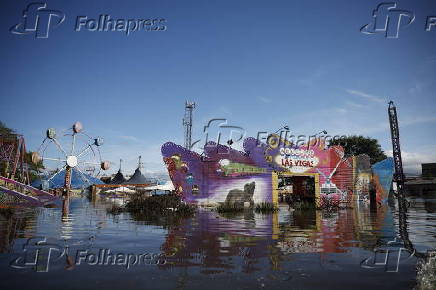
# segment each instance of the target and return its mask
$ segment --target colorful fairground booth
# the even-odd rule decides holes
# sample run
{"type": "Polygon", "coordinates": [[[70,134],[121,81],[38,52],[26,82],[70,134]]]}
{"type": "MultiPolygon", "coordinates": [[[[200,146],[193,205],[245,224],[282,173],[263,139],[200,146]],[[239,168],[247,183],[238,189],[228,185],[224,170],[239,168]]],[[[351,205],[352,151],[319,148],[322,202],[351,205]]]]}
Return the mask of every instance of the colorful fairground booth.
{"type": "Polygon", "coordinates": [[[381,202],[387,198],[392,182],[393,164],[390,158],[371,166],[368,155],[352,156],[348,157],[344,156],[344,149],[340,146],[327,146],[324,139],[318,138],[307,144],[296,146],[272,133],[265,143],[250,137],[245,139],[243,145],[243,151],[239,151],[227,146],[209,142],[204,147],[204,152],[200,154],[170,142],[164,144],[161,149],[165,163],[177,194],[181,195],[185,201],[202,205],[215,205],[226,202],[231,203],[239,203],[247,206],[265,202],[277,204],[281,202],[298,201],[312,202],[318,207],[333,205],[343,207],[351,205],[356,200],[369,200],[369,187],[372,181],[376,191],[377,202],[381,202]]]}

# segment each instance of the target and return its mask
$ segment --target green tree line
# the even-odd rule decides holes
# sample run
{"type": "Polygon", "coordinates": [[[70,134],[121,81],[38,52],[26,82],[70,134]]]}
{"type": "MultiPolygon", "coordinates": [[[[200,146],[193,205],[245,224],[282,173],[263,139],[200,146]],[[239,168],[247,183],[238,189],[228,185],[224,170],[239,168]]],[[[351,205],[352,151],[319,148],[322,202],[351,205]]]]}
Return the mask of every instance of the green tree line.
{"type": "Polygon", "coordinates": [[[383,151],[380,144],[379,144],[377,139],[366,137],[359,135],[352,135],[345,138],[337,139],[333,140],[330,144],[330,146],[335,145],[339,145],[343,147],[345,151],[345,155],[348,156],[363,154],[367,154],[370,158],[371,165],[387,158],[386,154],[383,151]]]}

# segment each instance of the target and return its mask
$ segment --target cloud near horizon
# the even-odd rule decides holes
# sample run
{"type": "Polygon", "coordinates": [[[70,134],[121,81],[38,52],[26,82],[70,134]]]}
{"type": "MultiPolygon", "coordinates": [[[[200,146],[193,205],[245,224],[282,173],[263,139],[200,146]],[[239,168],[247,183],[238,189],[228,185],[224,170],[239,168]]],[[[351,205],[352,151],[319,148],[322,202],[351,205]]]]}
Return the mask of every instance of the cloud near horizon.
{"type": "Polygon", "coordinates": [[[382,97],[377,96],[360,91],[356,90],[346,89],[345,91],[348,93],[353,95],[362,97],[371,101],[380,103],[387,102],[387,99],[382,97]]]}

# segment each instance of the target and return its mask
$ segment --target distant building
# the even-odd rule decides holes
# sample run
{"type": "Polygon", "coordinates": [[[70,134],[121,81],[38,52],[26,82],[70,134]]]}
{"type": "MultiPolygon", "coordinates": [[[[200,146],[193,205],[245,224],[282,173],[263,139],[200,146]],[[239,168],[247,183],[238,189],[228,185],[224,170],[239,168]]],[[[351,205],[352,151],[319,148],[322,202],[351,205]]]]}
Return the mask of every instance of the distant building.
{"type": "Polygon", "coordinates": [[[421,164],[422,168],[422,177],[436,177],[436,163],[425,163],[421,164]]]}

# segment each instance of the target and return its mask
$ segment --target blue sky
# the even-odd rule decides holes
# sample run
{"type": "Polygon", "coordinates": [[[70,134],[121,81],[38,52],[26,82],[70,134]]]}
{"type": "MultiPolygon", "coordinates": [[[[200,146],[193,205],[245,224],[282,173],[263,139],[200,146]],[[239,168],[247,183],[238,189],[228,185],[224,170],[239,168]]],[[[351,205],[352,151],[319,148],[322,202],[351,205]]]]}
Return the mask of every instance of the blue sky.
{"type": "Polygon", "coordinates": [[[47,127],[66,128],[79,119],[89,134],[103,136],[106,142],[102,149],[104,158],[113,161],[115,171],[119,157],[125,159],[125,172],[133,172],[138,154],[143,156],[146,172],[164,171],[159,147],[168,140],[183,144],[182,120],[185,99],[196,101],[194,128],[195,136],[200,137],[202,128],[210,118],[227,118],[231,124],[244,127],[249,135],[256,136],[257,131],[274,131],[286,123],[296,134],[312,134],[325,129],[331,134],[361,134],[378,139],[386,151],[391,150],[387,116],[387,103],[391,98],[398,106],[403,154],[406,170],[417,171],[420,162],[436,162],[436,49],[436,29],[425,31],[426,17],[436,15],[436,1],[397,1],[399,9],[411,11],[417,16],[412,24],[401,28],[398,39],[386,39],[382,33],[370,35],[360,33],[360,28],[372,20],[371,16],[379,1],[183,1],[47,1],[48,8],[65,12],[65,22],[50,31],[49,39],[37,39],[32,35],[16,35],[9,32],[10,27],[22,21],[22,12],[31,1],[5,0],[1,2],[0,35],[0,93],[2,112],[0,119],[24,135],[30,149],[37,149],[47,127]],[[137,31],[128,36],[121,32],[104,32],[74,31],[77,15],[96,19],[101,14],[107,14],[116,19],[161,17],[166,19],[167,30],[159,32],[137,31]]]}

